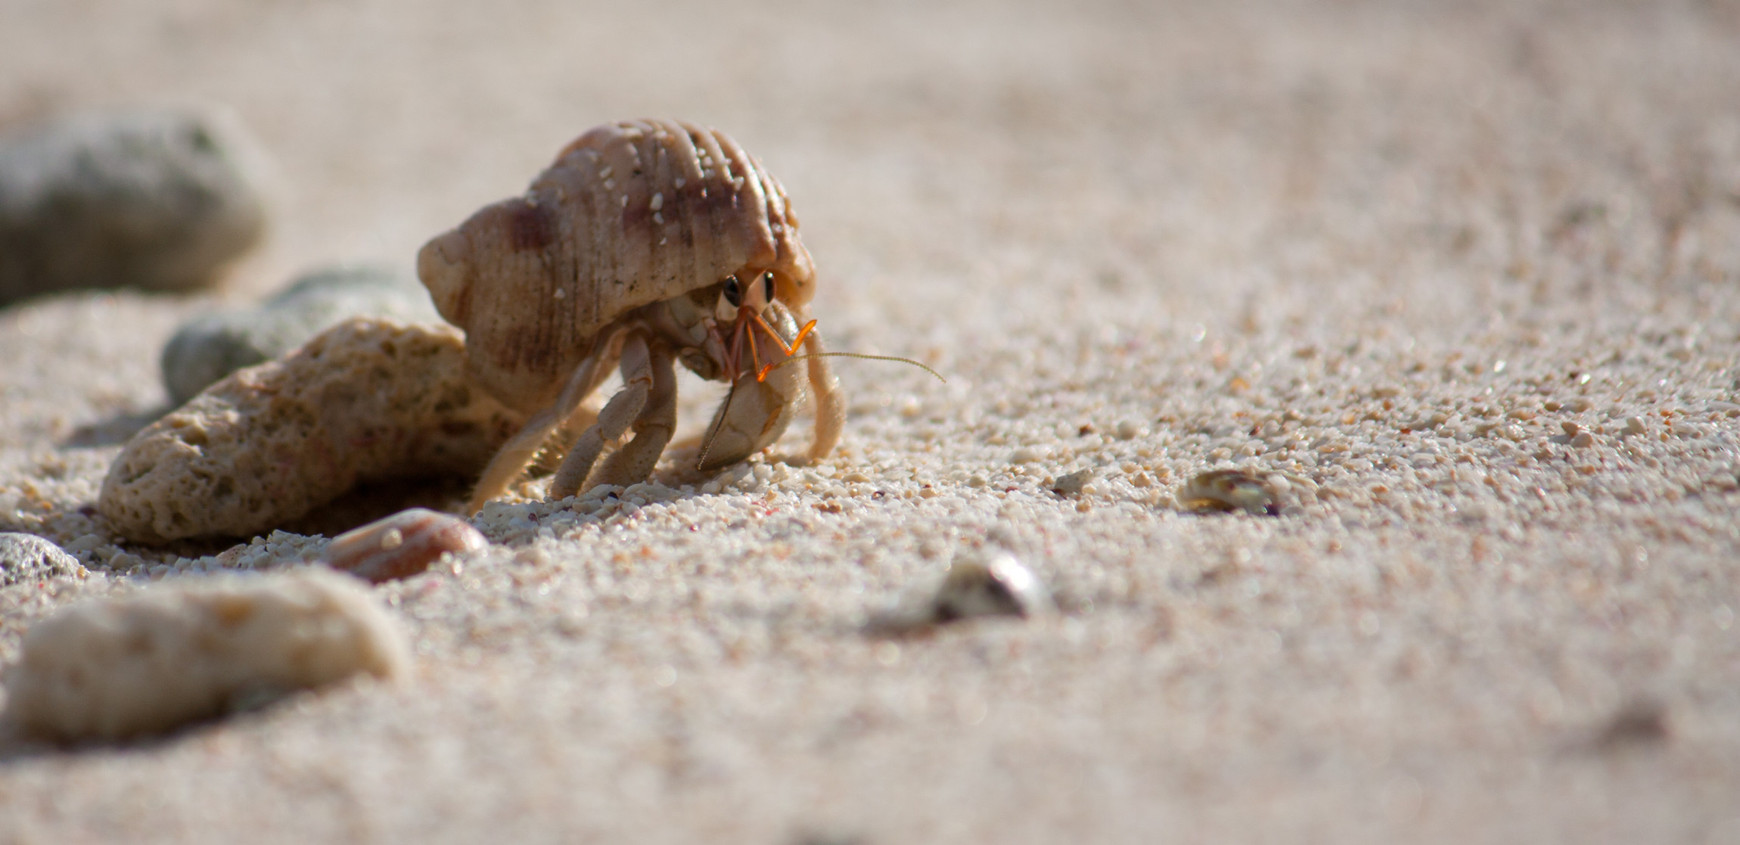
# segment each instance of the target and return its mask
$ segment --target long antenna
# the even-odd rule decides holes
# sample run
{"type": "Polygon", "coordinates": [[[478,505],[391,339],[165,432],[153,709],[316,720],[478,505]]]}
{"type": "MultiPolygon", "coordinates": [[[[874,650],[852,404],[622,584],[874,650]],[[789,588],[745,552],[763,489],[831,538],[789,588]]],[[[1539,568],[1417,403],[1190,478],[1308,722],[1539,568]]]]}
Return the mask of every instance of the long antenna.
{"type": "Polygon", "coordinates": [[[778,363],[770,364],[763,368],[762,375],[773,370],[794,362],[811,358],[826,357],[843,357],[904,363],[917,367],[946,384],[946,379],[933,369],[924,364],[911,359],[895,356],[890,356],[838,351],[831,351],[820,353],[806,353],[789,357],[778,363]]]}

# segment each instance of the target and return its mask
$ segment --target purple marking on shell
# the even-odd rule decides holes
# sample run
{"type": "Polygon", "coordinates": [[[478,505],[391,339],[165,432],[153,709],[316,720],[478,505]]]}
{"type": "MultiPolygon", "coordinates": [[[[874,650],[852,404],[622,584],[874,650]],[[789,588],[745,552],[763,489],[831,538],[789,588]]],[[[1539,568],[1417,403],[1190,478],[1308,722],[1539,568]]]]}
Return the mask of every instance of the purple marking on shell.
{"type": "Polygon", "coordinates": [[[488,545],[487,539],[468,523],[453,516],[421,508],[411,508],[341,534],[328,545],[324,559],[329,565],[375,584],[420,574],[447,553],[458,555],[482,549],[488,545]]]}

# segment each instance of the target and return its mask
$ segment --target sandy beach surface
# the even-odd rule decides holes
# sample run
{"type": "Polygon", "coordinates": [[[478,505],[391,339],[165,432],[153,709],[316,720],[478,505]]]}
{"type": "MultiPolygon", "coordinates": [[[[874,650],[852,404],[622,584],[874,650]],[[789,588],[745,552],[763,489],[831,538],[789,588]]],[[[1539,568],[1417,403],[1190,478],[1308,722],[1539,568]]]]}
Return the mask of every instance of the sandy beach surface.
{"type": "MultiPolygon", "coordinates": [[[[414,638],[416,666],[407,685],[351,684],[147,742],[63,749],[14,736],[0,742],[0,841],[687,842],[1740,842],[1740,4],[1729,2],[794,3],[114,2],[7,0],[0,4],[0,130],[77,110],[191,102],[228,108],[258,137],[273,201],[271,238],[213,292],[184,298],[117,291],[42,298],[0,310],[0,528],[42,534],[76,555],[90,576],[0,588],[0,659],[15,660],[28,625],[77,600],[147,589],[234,563],[264,570],[294,562],[307,534],[153,547],[121,541],[91,508],[108,465],[131,434],[168,409],[156,356],[180,321],[263,298],[298,273],[343,261],[410,263],[424,240],[523,186],[586,127],[626,117],[674,116],[724,128],[785,182],[823,281],[814,309],[834,349],[916,358],[948,379],[889,362],[837,360],[850,417],[841,449],[802,466],[807,417],[767,456],[696,480],[671,463],[620,499],[499,502],[476,521],[494,545],[484,557],[374,590],[414,638]],[[929,591],[953,561],[1011,551],[1051,588],[1057,612],[888,638],[865,630],[874,613],[929,591]],[[1280,515],[1185,513],[1176,494],[1197,473],[1230,467],[1288,481],[1280,515]],[[1080,469],[1093,476],[1074,496],[1051,489],[1080,469]]],[[[678,435],[697,433],[722,391],[685,375],[678,435]]]]}

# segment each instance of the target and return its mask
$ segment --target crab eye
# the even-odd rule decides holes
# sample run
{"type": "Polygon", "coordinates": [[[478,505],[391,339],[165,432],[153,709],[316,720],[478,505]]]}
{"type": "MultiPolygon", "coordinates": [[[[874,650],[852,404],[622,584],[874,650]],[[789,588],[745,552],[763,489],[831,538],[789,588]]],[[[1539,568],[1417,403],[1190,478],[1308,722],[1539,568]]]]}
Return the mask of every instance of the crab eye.
{"type": "Polygon", "coordinates": [[[741,284],[735,275],[727,277],[724,283],[723,295],[727,302],[733,307],[739,307],[742,303],[742,295],[741,284]]]}
{"type": "Polygon", "coordinates": [[[775,288],[775,278],[773,272],[769,271],[764,274],[762,279],[764,286],[764,294],[766,302],[771,302],[774,300],[775,288]]]}

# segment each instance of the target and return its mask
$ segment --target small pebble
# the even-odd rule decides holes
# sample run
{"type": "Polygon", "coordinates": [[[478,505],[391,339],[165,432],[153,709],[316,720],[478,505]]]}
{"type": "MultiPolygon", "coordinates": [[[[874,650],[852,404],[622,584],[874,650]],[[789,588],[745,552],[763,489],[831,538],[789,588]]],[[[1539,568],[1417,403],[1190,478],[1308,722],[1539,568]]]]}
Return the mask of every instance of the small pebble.
{"type": "Polygon", "coordinates": [[[1281,511],[1282,489],[1277,486],[1276,481],[1239,470],[1213,470],[1198,474],[1189,481],[1178,495],[1178,499],[1184,510],[1200,513],[1242,510],[1254,515],[1278,515],[1281,511]]]}
{"type": "Polygon", "coordinates": [[[123,111],[76,116],[33,127],[0,139],[0,306],[41,294],[77,289],[130,287],[184,292],[216,283],[223,269],[261,240],[266,228],[267,209],[255,174],[257,149],[233,119],[216,113],[123,111]]]}
{"type": "Polygon", "coordinates": [[[465,521],[453,516],[422,508],[411,508],[344,533],[333,539],[322,559],[332,567],[376,584],[421,574],[445,554],[460,555],[486,548],[489,542],[480,532],[465,521]]]}
{"type": "Polygon", "coordinates": [[[71,555],[49,540],[33,534],[13,532],[0,533],[0,586],[40,581],[58,577],[82,578],[88,574],[87,570],[71,555]]]}
{"type": "Polygon", "coordinates": [[[1643,435],[1647,430],[1644,422],[1640,417],[1634,416],[1627,419],[1622,433],[1626,436],[1643,435]]]}
{"type": "Polygon", "coordinates": [[[348,318],[359,316],[385,317],[413,323],[441,321],[427,293],[412,273],[392,267],[366,265],[328,268],[303,275],[281,291],[255,308],[206,314],[184,323],[164,348],[160,360],[163,381],[174,405],[182,405],[209,385],[236,370],[283,356],[324,330],[348,318]]]}
{"type": "Polygon", "coordinates": [[[1611,716],[1606,724],[1593,739],[1592,744],[1596,750],[1609,751],[1626,748],[1645,747],[1664,743],[1673,737],[1666,708],[1656,701],[1639,700],[1628,703],[1611,716]]]}
{"type": "Polygon", "coordinates": [[[1084,469],[1069,473],[1054,480],[1051,486],[1052,492],[1060,496],[1067,497],[1081,494],[1086,484],[1094,478],[1094,472],[1090,469],[1084,469]]]}
{"type": "Polygon", "coordinates": [[[7,719],[23,732],[61,741],[113,740],[165,732],[189,723],[264,704],[292,691],[324,687],[361,673],[395,681],[408,676],[411,659],[405,635],[396,620],[355,580],[316,567],[261,577],[226,575],[186,579],[152,587],[131,597],[76,603],[33,625],[22,638],[19,661],[6,672],[7,719]]]}

